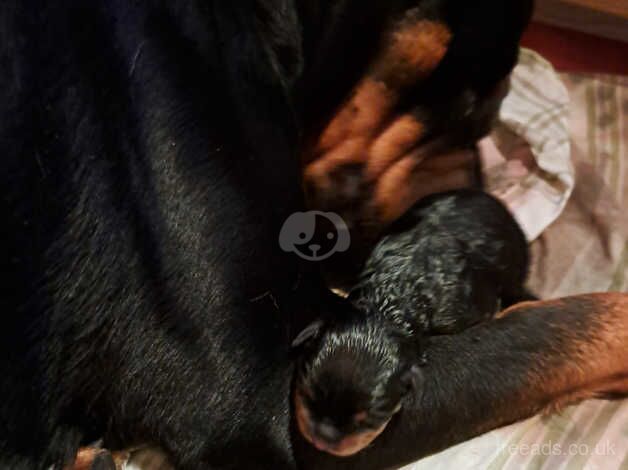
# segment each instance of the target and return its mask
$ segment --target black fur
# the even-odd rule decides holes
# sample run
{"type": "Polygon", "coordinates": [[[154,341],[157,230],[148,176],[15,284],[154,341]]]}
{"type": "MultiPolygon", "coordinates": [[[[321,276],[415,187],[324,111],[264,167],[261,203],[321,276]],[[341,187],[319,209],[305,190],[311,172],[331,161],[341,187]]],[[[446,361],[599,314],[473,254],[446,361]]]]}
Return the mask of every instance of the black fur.
{"type": "MultiPolygon", "coordinates": [[[[5,0],[0,5],[0,210],[5,238],[0,255],[2,277],[0,347],[0,468],[41,469],[70,460],[79,445],[106,434],[106,446],[150,442],[165,448],[179,468],[295,468],[291,444],[289,391],[294,362],[288,351],[295,331],[323,312],[333,312],[317,268],[281,251],[277,239],[282,222],[292,213],[304,209],[299,166],[300,140],[328,118],[365,68],[384,24],[418,3],[440,5],[464,40],[454,47],[448,67],[455,71],[470,65],[468,86],[487,90],[503,79],[514,63],[518,38],[531,2],[487,1],[464,7],[454,0],[381,1],[270,0],[90,0],[5,0]]],[[[451,80],[442,105],[454,109],[463,87],[451,80]]]]}
{"type": "MultiPolygon", "coordinates": [[[[296,446],[303,468],[312,470],[329,469],[341,470],[398,468],[494,429],[528,418],[562,399],[573,400],[574,390],[588,390],[592,387],[602,387],[594,392],[594,396],[606,396],[608,389],[613,390],[618,377],[624,378],[628,363],[623,359],[627,335],[624,319],[628,310],[628,296],[624,294],[602,294],[542,302],[521,303],[506,317],[477,325],[459,334],[429,337],[423,386],[390,423],[386,430],[369,448],[350,458],[340,459],[318,452],[303,441],[296,446]],[[599,375],[601,357],[607,364],[616,363],[618,373],[592,385],[592,378],[599,375]],[[618,342],[600,339],[612,329],[618,342]],[[582,351],[596,351],[590,355],[582,351]]],[[[624,397],[627,391],[625,381],[622,388],[624,397]]]]}
{"type": "MultiPolygon", "coordinates": [[[[9,240],[3,247],[3,324],[1,333],[0,468],[43,468],[72,458],[79,444],[107,433],[107,443],[157,442],[174,455],[179,468],[233,467],[256,461],[271,469],[294,466],[290,450],[288,397],[292,366],[288,354],[290,313],[306,314],[306,308],[290,312],[299,266],[278,248],[277,230],[288,215],[302,208],[297,151],[297,127],[287,92],[299,64],[280,66],[273,47],[297,47],[300,42],[294,7],[286,2],[284,17],[277,18],[276,4],[256,2],[63,1],[8,1],[0,5],[2,75],[0,79],[0,153],[2,157],[2,217],[9,240]]],[[[314,309],[324,296],[313,287],[303,300],[314,309]]],[[[302,286],[316,286],[310,274],[302,271],[302,286]]]]}
{"type": "Polygon", "coordinates": [[[410,379],[417,379],[426,336],[462,332],[477,323],[491,319],[504,306],[531,298],[524,289],[529,260],[526,238],[515,220],[502,203],[482,191],[462,190],[428,197],[415,206],[376,247],[367,262],[358,284],[351,293],[350,300],[363,315],[355,314],[333,324],[326,330],[320,327],[310,333],[312,339],[322,335],[299,369],[296,388],[302,395],[311,417],[312,434],[324,422],[335,429],[331,445],[337,444],[348,436],[378,429],[390,420],[408,393],[415,390],[410,379]],[[354,416],[366,411],[368,418],[356,424],[354,416]]]}
{"type": "Polygon", "coordinates": [[[502,308],[533,297],[527,293],[524,286],[528,272],[529,256],[525,235],[506,207],[495,198],[479,190],[461,190],[431,196],[422,200],[398,222],[376,247],[368,260],[358,283],[351,294],[354,304],[362,310],[387,319],[409,334],[451,334],[464,330],[477,323],[489,319],[502,308]]]}

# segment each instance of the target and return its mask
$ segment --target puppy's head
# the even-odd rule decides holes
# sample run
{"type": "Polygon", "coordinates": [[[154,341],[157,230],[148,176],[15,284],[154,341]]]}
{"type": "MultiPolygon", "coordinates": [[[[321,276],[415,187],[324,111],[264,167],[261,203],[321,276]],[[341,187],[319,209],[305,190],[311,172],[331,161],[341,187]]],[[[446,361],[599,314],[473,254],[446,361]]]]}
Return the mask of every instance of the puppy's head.
{"type": "Polygon", "coordinates": [[[377,322],[364,320],[338,325],[322,332],[319,325],[300,337],[297,346],[305,346],[306,350],[297,374],[294,399],[297,425],[303,437],[318,449],[336,456],[345,457],[356,454],[372,443],[384,430],[396,413],[400,411],[405,397],[419,385],[421,374],[420,369],[414,365],[404,338],[397,337],[377,322]]]}

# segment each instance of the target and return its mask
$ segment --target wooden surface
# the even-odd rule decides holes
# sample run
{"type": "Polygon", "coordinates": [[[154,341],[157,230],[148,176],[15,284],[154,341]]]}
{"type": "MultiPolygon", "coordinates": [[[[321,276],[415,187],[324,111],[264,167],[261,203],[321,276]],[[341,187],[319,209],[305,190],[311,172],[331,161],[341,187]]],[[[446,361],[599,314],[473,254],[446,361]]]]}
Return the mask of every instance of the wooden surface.
{"type": "MultiPolygon", "coordinates": [[[[628,0],[561,0],[565,3],[580,6],[601,12],[622,17],[628,19],[628,0]]],[[[542,3],[544,0],[538,0],[542,3]]]]}
{"type": "Polygon", "coordinates": [[[535,17],[537,21],[564,28],[572,29],[607,38],[628,42],[628,0],[537,0],[535,17]]]}
{"type": "Polygon", "coordinates": [[[572,72],[604,73],[622,75],[628,75],[628,44],[582,33],[537,23],[533,23],[524,36],[522,45],[538,52],[550,61],[559,71],[572,72]]]}

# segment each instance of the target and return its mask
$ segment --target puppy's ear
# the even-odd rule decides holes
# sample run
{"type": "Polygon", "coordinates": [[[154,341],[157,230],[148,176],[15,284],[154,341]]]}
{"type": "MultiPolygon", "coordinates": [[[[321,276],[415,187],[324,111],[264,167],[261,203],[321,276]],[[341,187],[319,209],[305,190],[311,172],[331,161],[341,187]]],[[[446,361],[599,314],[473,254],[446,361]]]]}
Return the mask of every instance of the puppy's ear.
{"type": "Polygon", "coordinates": [[[292,348],[295,349],[302,347],[311,342],[315,340],[320,336],[325,325],[324,320],[317,320],[308,326],[293,340],[292,344],[292,348]]]}
{"type": "Polygon", "coordinates": [[[424,379],[423,373],[421,367],[418,365],[412,365],[408,370],[404,372],[401,378],[403,384],[410,390],[415,392],[420,390],[422,384],[424,379]]]}

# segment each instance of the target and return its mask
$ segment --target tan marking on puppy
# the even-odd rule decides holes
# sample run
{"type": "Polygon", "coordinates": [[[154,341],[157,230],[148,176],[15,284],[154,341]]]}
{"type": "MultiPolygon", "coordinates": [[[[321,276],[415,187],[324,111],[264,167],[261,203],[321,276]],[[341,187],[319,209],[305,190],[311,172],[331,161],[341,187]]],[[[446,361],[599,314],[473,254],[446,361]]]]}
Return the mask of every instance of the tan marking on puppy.
{"type": "MultiPolygon", "coordinates": [[[[371,430],[358,433],[346,437],[337,444],[329,444],[318,439],[310,432],[311,417],[309,412],[304,403],[301,392],[295,391],[294,397],[295,411],[297,426],[302,436],[311,444],[320,451],[339,457],[349,457],[358,453],[370,445],[385,429],[390,421],[385,423],[376,430],[371,430]]],[[[366,413],[364,413],[363,420],[366,416],[366,413]]]]}
{"type": "Polygon", "coordinates": [[[314,442],[314,438],[310,432],[310,428],[311,418],[308,410],[304,403],[303,397],[301,392],[297,390],[294,395],[295,415],[298,428],[302,436],[309,442],[313,444],[314,442]]]}
{"type": "Polygon", "coordinates": [[[369,150],[366,176],[368,180],[375,180],[387,169],[393,164],[409,152],[412,148],[418,144],[424,132],[424,126],[411,115],[404,115],[391,124],[374,142],[369,150]]]}
{"type": "Polygon", "coordinates": [[[360,452],[370,445],[384,431],[388,424],[388,422],[376,430],[361,432],[343,439],[337,447],[331,449],[327,449],[326,452],[337,457],[349,457],[360,452]]]}

